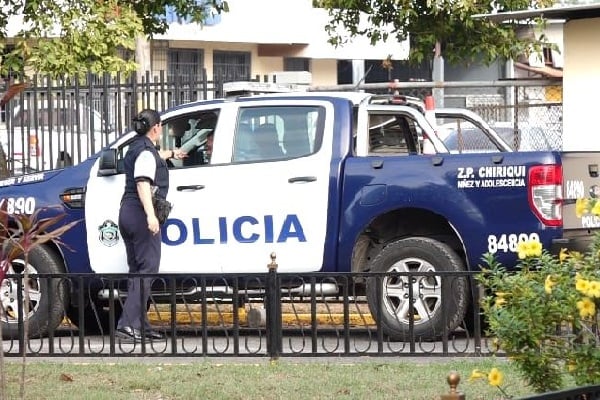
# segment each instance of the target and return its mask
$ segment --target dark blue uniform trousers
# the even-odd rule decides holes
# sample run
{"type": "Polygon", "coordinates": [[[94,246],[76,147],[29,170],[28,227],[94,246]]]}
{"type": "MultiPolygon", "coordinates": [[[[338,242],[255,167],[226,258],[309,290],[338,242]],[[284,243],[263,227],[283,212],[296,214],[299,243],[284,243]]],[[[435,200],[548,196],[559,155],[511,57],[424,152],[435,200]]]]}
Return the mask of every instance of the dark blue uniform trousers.
{"type": "MultiPolygon", "coordinates": [[[[147,217],[142,205],[137,199],[124,199],[121,205],[119,215],[119,229],[125,245],[128,265],[130,273],[158,273],[161,254],[161,233],[153,235],[148,228],[147,217]]],[[[147,316],[147,305],[150,294],[150,287],[153,279],[136,277],[128,279],[128,294],[124,305],[122,314],[117,325],[118,329],[128,326],[132,328],[141,330],[143,325],[146,330],[150,328],[147,316]]]]}

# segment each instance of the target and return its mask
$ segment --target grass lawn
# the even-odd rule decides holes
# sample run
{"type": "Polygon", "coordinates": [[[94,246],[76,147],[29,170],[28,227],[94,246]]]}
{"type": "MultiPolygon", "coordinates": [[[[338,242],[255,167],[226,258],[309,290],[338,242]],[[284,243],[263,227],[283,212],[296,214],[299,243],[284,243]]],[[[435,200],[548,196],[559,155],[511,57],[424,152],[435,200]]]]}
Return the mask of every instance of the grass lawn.
{"type": "MultiPolygon", "coordinates": [[[[171,360],[147,358],[119,360],[112,359],[53,361],[27,360],[25,370],[25,399],[163,399],[350,399],[438,399],[440,395],[450,393],[446,379],[450,371],[457,371],[461,377],[459,390],[469,399],[503,399],[501,391],[483,381],[468,382],[468,378],[474,368],[487,371],[496,366],[504,373],[504,388],[509,395],[516,397],[534,393],[523,383],[518,371],[504,358],[457,359],[427,358],[410,360],[399,358],[282,359],[272,362],[267,359],[228,360],[218,359],[172,359],[171,360]]],[[[5,386],[0,398],[20,399],[21,359],[5,359],[3,369],[5,386]]]]}

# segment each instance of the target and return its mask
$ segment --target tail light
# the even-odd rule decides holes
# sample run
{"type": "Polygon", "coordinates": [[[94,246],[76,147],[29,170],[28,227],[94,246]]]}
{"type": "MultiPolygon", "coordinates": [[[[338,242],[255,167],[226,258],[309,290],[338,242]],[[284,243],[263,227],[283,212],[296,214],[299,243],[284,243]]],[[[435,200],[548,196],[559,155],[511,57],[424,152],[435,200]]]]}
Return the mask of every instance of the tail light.
{"type": "Polygon", "coordinates": [[[562,167],[559,165],[542,165],[530,167],[528,177],[528,197],[530,208],[543,224],[549,226],[562,226],[562,167]]]}

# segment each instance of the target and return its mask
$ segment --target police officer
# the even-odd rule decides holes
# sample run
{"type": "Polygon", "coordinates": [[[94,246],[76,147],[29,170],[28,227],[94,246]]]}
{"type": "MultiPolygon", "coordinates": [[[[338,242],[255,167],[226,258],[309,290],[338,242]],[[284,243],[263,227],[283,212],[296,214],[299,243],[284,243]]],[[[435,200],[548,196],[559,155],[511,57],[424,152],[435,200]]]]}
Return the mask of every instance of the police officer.
{"type": "MultiPolygon", "coordinates": [[[[130,273],[158,273],[161,255],[161,239],[159,222],[155,214],[152,199],[153,194],[166,199],[169,187],[169,173],[166,160],[170,158],[181,159],[186,155],[179,150],[157,150],[155,146],[161,138],[162,127],[159,113],[155,110],[145,108],[133,121],[137,136],[130,145],[124,158],[124,166],[126,178],[124,193],[122,197],[119,215],[119,229],[126,248],[127,260],[130,273]]],[[[126,340],[140,341],[143,335],[149,340],[157,340],[165,338],[162,333],[151,329],[147,317],[147,304],[150,294],[151,278],[133,278],[128,280],[128,295],[124,305],[123,312],[117,324],[117,337],[126,340]]]]}

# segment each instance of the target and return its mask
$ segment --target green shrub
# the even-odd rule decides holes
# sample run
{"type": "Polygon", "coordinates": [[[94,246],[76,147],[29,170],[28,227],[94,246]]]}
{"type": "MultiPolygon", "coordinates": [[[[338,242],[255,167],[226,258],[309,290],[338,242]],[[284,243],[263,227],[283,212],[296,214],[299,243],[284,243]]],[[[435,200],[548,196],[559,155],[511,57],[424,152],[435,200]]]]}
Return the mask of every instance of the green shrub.
{"type": "Polygon", "coordinates": [[[504,352],[516,365],[528,383],[538,392],[546,392],[563,388],[566,377],[571,375],[577,385],[597,384],[600,380],[600,355],[598,323],[598,313],[600,298],[600,234],[596,234],[588,252],[584,254],[562,250],[559,255],[552,255],[542,248],[540,242],[521,242],[518,247],[519,263],[516,270],[508,270],[497,262],[493,255],[487,254],[483,257],[485,266],[478,278],[485,288],[487,293],[482,302],[483,313],[489,325],[488,331],[500,352],[504,352]]]}

